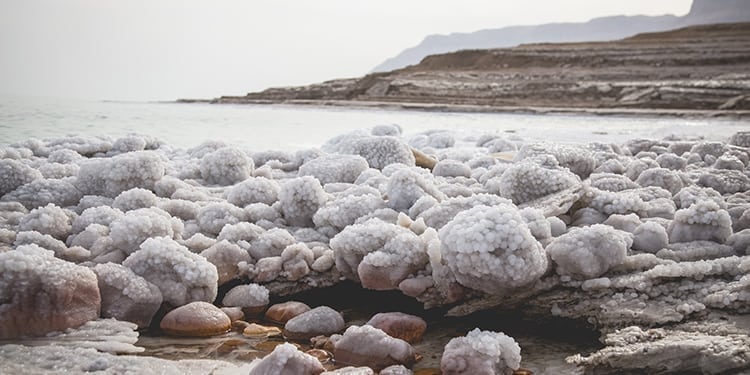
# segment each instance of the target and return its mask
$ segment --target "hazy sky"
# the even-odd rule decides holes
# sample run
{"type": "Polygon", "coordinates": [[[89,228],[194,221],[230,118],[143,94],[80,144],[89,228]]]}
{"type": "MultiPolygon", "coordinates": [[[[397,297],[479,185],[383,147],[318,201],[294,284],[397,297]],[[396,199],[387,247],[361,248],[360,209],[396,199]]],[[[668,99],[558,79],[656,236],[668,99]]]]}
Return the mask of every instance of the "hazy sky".
{"type": "Polygon", "coordinates": [[[187,97],[208,98],[228,94],[238,95],[272,86],[296,85],[365,74],[382,61],[420,42],[426,35],[473,31],[504,26],[556,22],[581,22],[595,17],[620,14],[685,15],[688,11],[692,0],[314,0],[0,0],[0,94],[68,97],[121,100],[168,100],[187,97]]]}

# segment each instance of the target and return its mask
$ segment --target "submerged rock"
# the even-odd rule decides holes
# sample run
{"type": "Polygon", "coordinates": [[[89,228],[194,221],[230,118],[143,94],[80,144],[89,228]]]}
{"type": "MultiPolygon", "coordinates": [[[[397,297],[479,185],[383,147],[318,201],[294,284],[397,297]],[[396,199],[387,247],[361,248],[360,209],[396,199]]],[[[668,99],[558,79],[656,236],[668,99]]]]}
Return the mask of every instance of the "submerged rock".
{"type": "Polygon", "coordinates": [[[204,302],[198,301],[176,308],[165,315],[160,324],[160,328],[166,333],[170,335],[183,336],[194,336],[199,337],[208,336],[212,336],[225,333],[231,328],[231,322],[229,317],[220,309],[212,304],[204,302]]]}
{"type": "Polygon", "coordinates": [[[339,332],[344,329],[345,323],[341,314],[327,306],[321,306],[298,315],[286,322],[284,329],[284,335],[288,338],[294,340],[306,340],[312,337],[320,335],[329,335],[339,332]]]}

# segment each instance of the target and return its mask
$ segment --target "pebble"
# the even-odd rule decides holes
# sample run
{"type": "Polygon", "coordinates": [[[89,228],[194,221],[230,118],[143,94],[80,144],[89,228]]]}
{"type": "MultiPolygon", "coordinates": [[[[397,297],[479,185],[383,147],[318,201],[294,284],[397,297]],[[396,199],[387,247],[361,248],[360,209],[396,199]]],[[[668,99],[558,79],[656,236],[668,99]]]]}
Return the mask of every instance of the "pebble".
{"type": "Polygon", "coordinates": [[[366,324],[382,330],[390,336],[395,338],[399,338],[412,344],[420,341],[426,329],[427,325],[425,321],[420,317],[398,312],[388,312],[386,313],[379,313],[373,316],[366,324]]]}
{"type": "Polygon", "coordinates": [[[265,314],[265,319],[278,324],[286,324],[291,319],[301,314],[311,310],[311,309],[308,305],[301,302],[293,301],[289,301],[283,303],[275,304],[268,308],[265,314]]]}
{"type": "Polygon", "coordinates": [[[230,318],[220,309],[212,304],[205,302],[193,302],[177,308],[171,311],[165,315],[160,324],[161,329],[168,335],[202,337],[218,335],[225,333],[230,330],[231,324],[230,318]]]}

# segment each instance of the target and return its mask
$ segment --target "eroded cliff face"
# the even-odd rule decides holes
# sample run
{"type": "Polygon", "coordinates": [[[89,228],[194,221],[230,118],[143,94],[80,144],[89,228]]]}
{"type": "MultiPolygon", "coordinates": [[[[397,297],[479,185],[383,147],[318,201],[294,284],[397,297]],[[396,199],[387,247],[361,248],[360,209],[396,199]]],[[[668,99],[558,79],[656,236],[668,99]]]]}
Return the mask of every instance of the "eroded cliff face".
{"type": "Polygon", "coordinates": [[[487,110],[530,107],[624,109],[713,110],[750,110],[750,23],[735,23],[694,26],[670,31],[641,34],[613,42],[597,42],[524,45],[512,48],[485,50],[467,50],[426,57],[420,64],[391,72],[370,74],[362,78],[335,80],[309,86],[286,88],[274,88],[240,97],[224,97],[214,100],[219,103],[268,102],[317,103],[335,101],[362,103],[374,102],[485,106],[487,110]]]}

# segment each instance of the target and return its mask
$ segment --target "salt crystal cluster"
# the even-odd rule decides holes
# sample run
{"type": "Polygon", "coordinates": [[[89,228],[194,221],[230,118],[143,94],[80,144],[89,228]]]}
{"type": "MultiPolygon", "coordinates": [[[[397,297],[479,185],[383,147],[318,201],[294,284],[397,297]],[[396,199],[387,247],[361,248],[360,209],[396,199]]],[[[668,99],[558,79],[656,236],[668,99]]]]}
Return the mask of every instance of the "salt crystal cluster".
{"type": "Polygon", "coordinates": [[[521,357],[521,349],[514,339],[500,332],[484,331],[475,328],[465,336],[451,339],[445,347],[441,361],[441,370],[443,374],[484,374],[488,375],[499,374],[510,375],[520,367],[521,357]]]}

